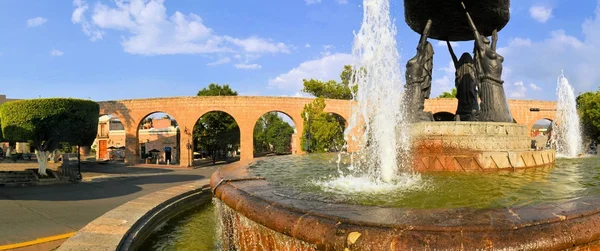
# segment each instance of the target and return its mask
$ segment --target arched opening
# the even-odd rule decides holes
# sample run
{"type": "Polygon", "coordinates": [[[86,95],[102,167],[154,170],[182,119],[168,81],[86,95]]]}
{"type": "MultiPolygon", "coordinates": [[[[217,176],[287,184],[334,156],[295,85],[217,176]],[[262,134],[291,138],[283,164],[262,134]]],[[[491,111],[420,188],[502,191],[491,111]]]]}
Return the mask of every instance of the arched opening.
{"type": "Polygon", "coordinates": [[[342,150],[345,144],[344,137],[344,132],[347,126],[347,122],[343,117],[338,114],[330,112],[323,112],[316,114],[311,114],[306,111],[303,115],[304,131],[301,136],[301,146],[303,150],[310,153],[317,152],[338,152],[342,150]]]}
{"type": "Polygon", "coordinates": [[[109,114],[99,116],[97,137],[90,148],[90,154],[93,154],[98,161],[115,160],[120,161],[124,161],[125,135],[125,129],[123,124],[116,115],[109,114]]]}
{"type": "Polygon", "coordinates": [[[240,150],[240,130],[238,125],[234,118],[228,113],[220,111],[211,111],[201,116],[197,121],[193,129],[193,141],[191,145],[192,151],[190,158],[192,166],[201,166],[213,164],[227,163],[239,160],[240,150]]]}
{"type": "Polygon", "coordinates": [[[433,113],[434,120],[437,121],[453,121],[455,120],[455,116],[453,113],[447,112],[439,112],[434,114],[433,113]]]}
{"type": "MultiPolygon", "coordinates": [[[[180,139],[180,130],[178,124],[172,115],[162,112],[154,112],[143,118],[138,127],[138,148],[141,161],[146,164],[171,165],[180,163],[180,151],[179,147],[180,139]]],[[[115,158],[124,158],[124,155],[115,155],[115,158]]],[[[119,148],[124,150],[125,146],[119,148]]]]}
{"type": "Polygon", "coordinates": [[[253,133],[254,153],[254,157],[257,157],[271,155],[280,155],[291,154],[299,149],[294,149],[294,134],[297,134],[295,124],[292,118],[286,114],[281,112],[273,111],[266,113],[259,118],[255,124],[253,133]]]}
{"type": "Polygon", "coordinates": [[[539,149],[550,148],[550,140],[552,132],[552,120],[545,118],[539,120],[534,123],[531,129],[531,141],[532,139],[531,148],[534,149],[539,149]]]}

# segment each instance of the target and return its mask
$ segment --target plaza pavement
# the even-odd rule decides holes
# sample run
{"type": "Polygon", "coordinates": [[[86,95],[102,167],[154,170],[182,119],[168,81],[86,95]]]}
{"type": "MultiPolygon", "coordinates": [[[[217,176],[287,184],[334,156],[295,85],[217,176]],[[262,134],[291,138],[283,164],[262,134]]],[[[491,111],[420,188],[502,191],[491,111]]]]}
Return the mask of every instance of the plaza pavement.
{"type": "Polygon", "coordinates": [[[145,166],[141,167],[127,167],[123,165],[93,165],[82,167],[83,182],[71,184],[60,184],[43,186],[21,187],[0,187],[0,247],[5,245],[30,241],[41,238],[71,233],[80,229],[96,218],[110,210],[128,201],[150,193],[197,180],[208,178],[220,165],[210,165],[193,169],[185,168],[169,168],[145,166]]]}

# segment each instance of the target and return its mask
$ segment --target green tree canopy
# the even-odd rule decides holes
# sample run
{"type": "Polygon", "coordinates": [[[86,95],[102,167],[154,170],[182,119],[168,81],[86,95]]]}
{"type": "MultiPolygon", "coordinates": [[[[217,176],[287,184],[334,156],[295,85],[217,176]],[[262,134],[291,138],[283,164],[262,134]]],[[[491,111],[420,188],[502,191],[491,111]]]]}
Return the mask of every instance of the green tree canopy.
{"type": "Polygon", "coordinates": [[[278,154],[291,153],[291,137],[295,130],[279,116],[277,112],[270,112],[260,117],[260,118],[256,123],[254,129],[254,148],[255,154],[262,153],[268,153],[272,152],[278,154]]]}
{"type": "Polygon", "coordinates": [[[440,96],[439,94],[438,98],[456,98],[457,93],[457,89],[452,87],[451,92],[443,92],[440,96]]]}
{"type": "Polygon", "coordinates": [[[350,87],[350,82],[353,75],[353,70],[350,65],[346,65],[340,76],[342,82],[338,82],[334,80],[324,81],[312,79],[308,80],[304,79],[303,82],[304,88],[301,90],[304,92],[312,95],[316,97],[320,97],[330,99],[342,99],[349,100],[353,98],[352,93],[350,87]]]}
{"type": "Polygon", "coordinates": [[[576,99],[578,111],[581,118],[581,121],[585,136],[595,140],[600,140],[600,90],[593,92],[586,92],[579,95],[576,99]]]}
{"type": "MultiPolygon", "coordinates": [[[[218,157],[218,152],[225,152],[239,149],[240,139],[240,130],[235,120],[230,115],[223,112],[214,111],[203,115],[197,122],[193,131],[193,139],[196,150],[205,151],[211,155],[214,163],[218,157]]],[[[198,92],[197,96],[237,96],[237,92],[232,90],[228,85],[220,85],[212,83],[206,88],[204,88],[198,92]]]]}
{"type": "Polygon", "coordinates": [[[226,85],[228,84],[222,86],[218,84],[211,83],[209,86],[202,89],[197,93],[197,96],[237,96],[238,94],[237,92],[231,89],[229,85],[226,85]]]}
{"type": "Polygon", "coordinates": [[[48,154],[52,151],[61,147],[61,143],[64,142],[74,145],[85,146],[90,146],[95,139],[97,133],[99,106],[96,102],[87,100],[56,98],[50,99],[35,99],[15,101],[3,104],[0,108],[0,113],[2,117],[2,133],[7,140],[13,142],[31,142],[35,148],[39,166],[38,172],[42,175],[46,175],[45,169],[46,167],[48,154]]]}
{"type": "Polygon", "coordinates": [[[311,103],[305,105],[302,114],[304,125],[302,141],[302,147],[305,151],[312,152],[325,152],[333,150],[340,151],[344,143],[343,134],[345,126],[345,122],[334,115],[323,112],[326,106],[324,98],[317,98],[311,103]]]}

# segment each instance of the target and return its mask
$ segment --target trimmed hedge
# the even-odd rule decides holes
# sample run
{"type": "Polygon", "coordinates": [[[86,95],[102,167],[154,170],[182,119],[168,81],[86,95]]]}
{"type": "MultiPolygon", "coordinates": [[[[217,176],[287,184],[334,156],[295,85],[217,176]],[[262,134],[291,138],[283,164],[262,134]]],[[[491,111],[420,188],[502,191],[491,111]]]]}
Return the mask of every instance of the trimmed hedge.
{"type": "Polygon", "coordinates": [[[33,141],[34,146],[41,150],[51,151],[60,147],[60,142],[67,142],[73,145],[90,146],[96,137],[99,115],[99,106],[96,102],[88,100],[60,98],[52,98],[48,99],[35,99],[14,101],[3,104],[0,108],[1,131],[5,139],[12,142],[20,142],[33,141]]]}

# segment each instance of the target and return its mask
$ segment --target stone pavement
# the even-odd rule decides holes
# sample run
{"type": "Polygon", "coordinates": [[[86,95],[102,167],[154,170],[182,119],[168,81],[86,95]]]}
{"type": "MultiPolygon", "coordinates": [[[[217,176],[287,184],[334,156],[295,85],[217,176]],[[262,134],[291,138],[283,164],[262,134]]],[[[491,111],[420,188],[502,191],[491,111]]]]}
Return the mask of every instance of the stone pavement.
{"type": "Polygon", "coordinates": [[[60,184],[43,186],[23,187],[12,187],[0,188],[0,242],[0,246],[28,241],[48,236],[59,235],[76,231],[106,212],[128,201],[153,192],[205,178],[209,178],[212,173],[218,166],[210,166],[193,169],[150,167],[127,167],[123,165],[86,165],[82,170],[83,182],[72,184],[60,184]]]}

